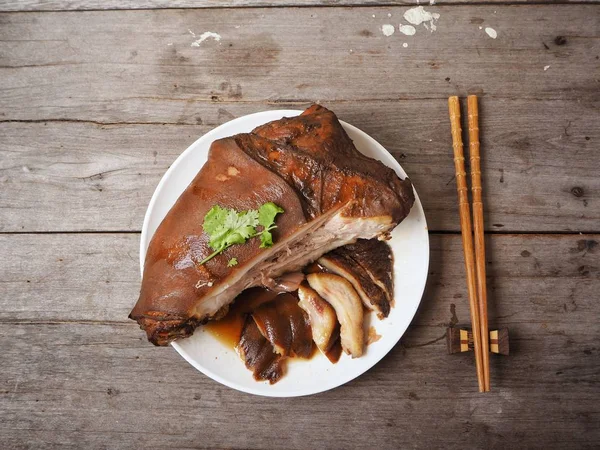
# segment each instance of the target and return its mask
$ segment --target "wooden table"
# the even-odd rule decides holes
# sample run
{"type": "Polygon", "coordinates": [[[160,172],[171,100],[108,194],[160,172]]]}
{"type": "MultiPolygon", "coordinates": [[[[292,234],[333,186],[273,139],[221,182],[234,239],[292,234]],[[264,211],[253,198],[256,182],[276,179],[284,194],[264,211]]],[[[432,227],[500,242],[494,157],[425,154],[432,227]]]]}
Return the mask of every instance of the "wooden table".
{"type": "Polygon", "coordinates": [[[493,1],[486,4],[440,0],[424,9],[441,15],[433,24],[418,25],[413,36],[398,31],[404,13],[416,3],[403,0],[204,0],[77,1],[5,0],[0,3],[0,335],[0,448],[17,448],[341,448],[597,448],[600,444],[600,36],[600,7],[596,1],[493,1]],[[179,154],[199,136],[231,118],[267,109],[302,108],[317,100],[380,141],[399,160],[416,185],[426,211],[431,236],[431,266],[426,292],[416,318],[399,344],[367,374],[333,391],[305,398],[275,399],[255,397],[224,387],[196,371],[170,348],[154,348],[127,316],[139,289],[138,246],[143,214],[160,177],[179,154]],[[491,325],[511,328],[511,356],[492,358],[492,393],[478,395],[473,355],[446,355],[445,327],[469,322],[447,108],[448,95],[480,95],[491,325]],[[386,37],[381,28],[393,24],[395,33],[386,37]],[[199,42],[207,30],[215,34],[199,42]]]}

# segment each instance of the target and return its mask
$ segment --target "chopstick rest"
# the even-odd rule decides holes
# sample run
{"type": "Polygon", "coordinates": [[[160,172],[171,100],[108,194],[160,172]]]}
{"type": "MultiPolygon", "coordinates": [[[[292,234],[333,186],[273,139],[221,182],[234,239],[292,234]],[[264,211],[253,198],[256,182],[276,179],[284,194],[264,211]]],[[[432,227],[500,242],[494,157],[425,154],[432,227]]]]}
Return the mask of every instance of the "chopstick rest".
{"type": "MultiPolygon", "coordinates": [[[[453,327],[448,329],[447,327],[446,338],[448,354],[452,354],[461,353],[469,351],[473,351],[473,337],[472,332],[469,328],[463,327],[453,327]]],[[[508,328],[501,328],[501,329],[489,331],[489,353],[501,354],[506,356],[509,355],[509,332],[508,328]]]]}

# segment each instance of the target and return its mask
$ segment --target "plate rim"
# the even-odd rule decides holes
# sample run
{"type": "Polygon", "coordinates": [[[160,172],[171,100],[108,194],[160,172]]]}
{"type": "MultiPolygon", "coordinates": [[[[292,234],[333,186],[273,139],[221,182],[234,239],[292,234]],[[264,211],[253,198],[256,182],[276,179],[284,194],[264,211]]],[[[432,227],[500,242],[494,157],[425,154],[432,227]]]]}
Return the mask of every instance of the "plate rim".
{"type": "MultiPolygon", "coordinates": [[[[340,381],[335,381],[330,385],[324,384],[308,392],[300,391],[289,391],[283,392],[275,391],[267,392],[242,385],[235,382],[231,382],[206,367],[202,366],[194,359],[175,340],[170,344],[180,356],[197,370],[218,383],[241,392],[264,397],[287,398],[314,395],[339,387],[359,377],[379,363],[398,343],[410,326],[422,301],[428,277],[430,258],[430,243],[429,234],[427,231],[425,242],[427,249],[425,253],[424,269],[425,273],[418,300],[411,311],[406,312],[410,317],[406,327],[391,346],[374,360],[371,365],[360,370],[347,379],[340,381]]],[[[193,152],[199,141],[210,139],[213,135],[217,134],[222,127],[235,125],[236,122],[242,122],[252,117],[264,115],[275,115],[282,117],[293,117],[301,114],[303,110],[283,109],[276,110],[266,110],[244,115],[223,123],[200,136],[185,149],[172,163],[162,176],[153,193],[145,213],[140,236],[140,271],[143,276],[146,249],[145,242],[149,244],[148,233],[149,223],[160,192],[164,189],[170,174],[185,158],[189,154],[193,152]]],[[[396,162],[405,176],[409,176],[401,165],[386,148],[371,136],[357,127],[344,121],[338,119],[343,127],[361,135],[381,150],[396,162]]],[[[417,207],[423,220],[423,226],[428,230],[426,217],[416,189],[413,184],[413,191],[415,195],[415,203],[413,207],[417,207]]],[[[265,123],[278,119],[268,119],[265,123]]]]}

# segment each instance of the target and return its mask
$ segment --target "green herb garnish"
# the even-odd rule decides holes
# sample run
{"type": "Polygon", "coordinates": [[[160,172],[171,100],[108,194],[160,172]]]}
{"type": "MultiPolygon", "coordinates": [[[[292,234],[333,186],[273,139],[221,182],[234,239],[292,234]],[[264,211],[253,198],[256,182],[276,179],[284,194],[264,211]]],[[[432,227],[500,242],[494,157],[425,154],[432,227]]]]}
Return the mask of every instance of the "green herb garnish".
{"type": "Polygon", "coordinates": [[[236,259],[235,257],[230,259],[227,265],[227,267],[232,267],[238,264],[237,257],[236,259]]]}
{"type": "MultiPolygon", "coordinates": [[[[215,251],[198,264],[202,265],[231,246],[237,244],[244,244],[247,240],[259,236],[261,241],[260,248],[267,248],[273,245],[271,230],[276,228],[275,221],[276,215],[285,211],[273,202],[264,203],[258,210],[250,210],[238,212],[232,209],[221,208],[217,205],[213,206],[204,217],[203,229],[209,236],[209,247],[215,251]],[[261,226],[260,232],[255,228],[261,226]]],[[[228,267],[236,265],[237,259],[233,258],[228,262],[228,267]]]]}
{"type": "Polygon", "coordinates": [[[263,229],[260,235],[261,244],[259,248],[271,247],[273,244],[271,230],[277,227],[274,224],[276,215],[285,211],[282,208],[272,202],[268,202],[261,206],[258,211],[258,220],[263,229]]]}

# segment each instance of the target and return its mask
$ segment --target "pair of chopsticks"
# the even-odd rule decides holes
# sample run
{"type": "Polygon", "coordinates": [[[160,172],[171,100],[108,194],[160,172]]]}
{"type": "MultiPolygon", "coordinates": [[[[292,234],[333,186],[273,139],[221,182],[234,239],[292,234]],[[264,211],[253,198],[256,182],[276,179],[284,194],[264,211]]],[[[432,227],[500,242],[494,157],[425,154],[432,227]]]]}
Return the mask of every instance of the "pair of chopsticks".
{"type": "Polygon", "coordinates": [[[485,258],[484,229],[481,176],[478,113],[478,102],[476,96],[470,95],[467,102],[469,141],[469,150],[471,174],[471,189],[473,204],[473,228],[471,222],[462,135],[459,98],[455,96],[449,98],[448,102],[452,136],[462,238],[467,280],[476,367],[479,387],[479,392],[490,392],[489,345],[485,258]]]}

